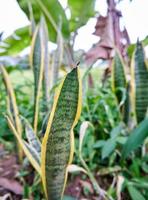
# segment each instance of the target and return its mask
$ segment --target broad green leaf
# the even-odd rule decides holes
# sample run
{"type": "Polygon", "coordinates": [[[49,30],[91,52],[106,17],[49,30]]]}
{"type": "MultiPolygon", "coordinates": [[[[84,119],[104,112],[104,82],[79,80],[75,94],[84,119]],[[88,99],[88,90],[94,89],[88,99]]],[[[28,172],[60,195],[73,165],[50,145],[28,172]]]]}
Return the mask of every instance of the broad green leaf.
{"type": "Polygon", "coordinates": [[[70,24],[70,31],[73,32],[75,31],[82,26],[86,24],[89,18],[94,16],[95,13],[94,12],[95,0],[68,0],[68,5],[70,9],[71,13],[70,24]]]}
{"type": "Polygon", "coordinates": [[[131,152],[132,151],[139,147],[144,141],[146,138],[147,136],[148,138],[148,118],[147,118],[141,122],[137,127],[138,128],[136,128],[131,132],[129,137],[123,147],[122,154],[122,158],[126,158],[131,152]]]}
{"type": "Polygon", "coordinates": [[[120,144],[124,145],[127,140],[127,137],[123,136],[118,136],[120,137],[117,137],[116,141],[120,144]]]}
{"type": "Polygon", "coordinates": [[[116,142],[115,138],[110,138],[112,139],[108,139],[105,143],[102,149],[101,155],[102,153],[102,159],[104,159],[110,155],[112,153],[116,146],[116,142]]]}
{"type": "MultiPolygon", "coordinates": [[[[32,7],[33,9],[34,17],[37,23],[40,21],[40,18],[42,14],[46,19],[49,34],[51,41],[55,42],[56,40],[56,35],[58,31],[57,29],[60,20],[62,23],[62,29],[61,27],[62,34],[65,39],[68,39],[70,35],[69,29],[69,25],[65,12],[62,7],[60,3],[56,0],[43,0],[45,1],[39,0],[31,0],[32,7]]],[[[28,17],[29,15],[28,7],[27,5],[27,1],[25,0],[17,0],[20,6],[27,15],[28,17]]]]}
{"type": "Polygon", "coordinates": [[[144,50],[141,43],[137,42],[136,50],[135,51],[133,55],[132,62],[131,72],[132,78],[131,82],[132,90],[132,95],[133,107],[136,117],[136,119],[138,123],[142,121],[145,118],[148,106],[148,69],[146,65],[145,59],[144,50]]]}
{"type": "MultiPolygon", "coordinates": [[[[21,121],[19,117],[19,111],[17,105],[15,94],[13,88],[9,75],[6,70],[3,66],[0,66],[0,70],[2,74],[3,79],[7,92],[8,97],[8,101],[9,105],[8,104],[9,110],[9,114],[10,112],[12,117],[13,123],[20,137],[22,137],[22,126],[21,121]]],[[[22,160],[22,151],[19,145],[18,144],[19,156],[20,160],[22,160]]]]}
{"type": "Polygon", "coordinates": [[[124,128],[124,124],[122,122],[120,123],[119,124],[119,125],[112,129],[111,133],[110,134],[111,138],[115,138],[120,134],[121,134],[122,129],[124,128]]]}
{"type": "Polygon", "coordinates": [[[117,50],[113,61],[112,68],[112,88],[116,95],[118,102],[119,103],[121,102],[122,98],[122,91],[118,89],[121,88],[126,88],[126,82],[125,69],[124,69],[125,67],[122,59],[121,56],[117,50]]]}
{"type": "Polygon", "coordinates": [[[79,118],[81,110],[81,100],[82,98],[81,83],[79,75],[79,68],[74,68],[64,79],[59,87],[57,92],[55,98],[53,106],[50,117],[48,121],[47,128],[43,140],[42,145],[41,160],[42,176],[43,184],[46,196],[47,199],[51,199],[58,200],[62,198],[67,178],[67,169],[68,165],[72,162],[74,149],[74,138],[73,129],[77,122],[79,118]]]}
{"type": "Polygon", "coordinates": [[[41,91],[43,77],[43,73],[46,65],[48,61],[47,62],[48,56],[46,55],[47,53],[46,42],[44,41],[47,41],[45,37],[45,32],[44,27],[42,21],[38,27],[37,27],[32,40],[31,50],[30,59],[30,63],[33,70],[34,76],[34,85],[35,83],[34,90],[34,130],[36,134],[37,132],[38,119],[39,111],[39,102],[41,91]]]}
{"type": "Polygon", "coordinates": [[[97,141],[94,145],[94,148],[100,148],[104,146],[105,144],[105,140],[101,140],[97,141]]]}
{"type": "Polygon", "coordinates": [[[13,34],[8,37],[3,41],[0,42],[0,56],[5,55],[14,55],[12,56],[16,55],[25,48],[29,46],[30,44],[30,39],[31,41],[29,34],[29,26],[27,26],[16,30],[13,34]]]}
{"type": "Polygon", "coordinates": [[[39,174],[41,177],[41,168],[39,164],[36,160],[34,156],[33,158],[32,151],[31,153],[30,148],[26,147],[26,146],[23,139],[20,137],[12,122],[8,116],[6,116],[7,121],[9,126],[12,131],[12,132],[16,138],[21,147],[29,160],[32,165],[36,170],[39,174]]]}
{"type": "Polygon", "coordinates": [[[146,200],[140,191],[135,188],[134,186],[130,185],[127,186],[128,190],[128,191],[130,195],[132,200],[146,200]]]}

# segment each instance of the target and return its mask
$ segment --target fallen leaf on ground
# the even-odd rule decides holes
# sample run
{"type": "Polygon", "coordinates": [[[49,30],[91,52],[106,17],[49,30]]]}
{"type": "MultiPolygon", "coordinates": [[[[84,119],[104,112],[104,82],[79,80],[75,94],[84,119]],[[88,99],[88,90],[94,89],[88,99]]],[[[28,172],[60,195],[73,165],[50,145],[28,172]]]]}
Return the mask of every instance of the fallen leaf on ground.
{"type": "Polygon", "coordinates": [[[11,180],[6,178],[0,178],[0,186],[18,195],[22,195],[23,191],[23,188],[20,183],[15,180],[11,180]]]}

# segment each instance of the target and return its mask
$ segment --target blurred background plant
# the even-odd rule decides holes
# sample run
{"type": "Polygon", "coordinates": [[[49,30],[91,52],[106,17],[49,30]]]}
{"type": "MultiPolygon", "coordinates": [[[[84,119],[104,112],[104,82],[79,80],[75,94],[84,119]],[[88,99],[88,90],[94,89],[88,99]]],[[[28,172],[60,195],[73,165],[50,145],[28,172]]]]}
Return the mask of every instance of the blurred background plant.
{"type": "MultiPolygon", "coordinates": [[[[46,126],[46,119],[50,112],[55,89],[63,76],[80,61],[81,73],[83,84],[83,104],[81,117],[75,131],[75,155],[73,163],[84,168],[87,173],[80,171],[74,172],[70,174],[65,194],[68,195],[65,199],[97,199],[98,195],[95,186],[102,189],[107,194],[107,198],[114,199],[126,199],[139,200],[148,199],[148,160],[147,151],[148,121],[147,117],[148,99],[148,72],[147,61],[144,55],[144,48],[148,43],[148,37],[136,44],[131,44],[128,34],[128,29],[121,30],[120,26],[121,12],[116,8],[120,1],[107,0],[108,10],[105,17],[96,12],[94,7],[97,0],[67,0],[67,8],[72,16],[69,19],[59,1],[53,0],[48,1],[34,0],[29,1],[25,0],[17,0],[19,6],[25,13],[30,21],[30,25],[16,30],[13,34],[6,38],[1,37],[0,46],[0,62],[8,72],[15,92],[16,100],[19,112],[24,117],[33,125],[34,117],[34,111],[36,110],[38,117],[38,124],[33,127],[38,130],[37,134],[41,138],[46,126]],[[39,47],[37,41],[37,37],[33,36],[41,21],[45,23],[44,36],[44,52],[46,56],[44,66],[46,66],[43,80],[42,95],[39,102],[39,108],[35,108],[35,104],[33,92],[39,87],[38,77],[38,70],[33,70],[33,53],[29,52],[22,56],[22,51],[31,45],[31,52],[36,48],[37,56],[39,55],[39,47]],[[88,52],[80,51],[74,51],[74,45],[79,28],[86,24],[89,19],[94,16],[97,18],[94,34],[100,38],[98,43],[94,44],[88,52]],[[55,50],[50,50],[50,41],[56,44],[55,50]]],[[[8,181],[1,194],[3,196],[10,191],[13,199],[20,199],[24,198],[37,199],[43,199],[43,193],[40,189],[40,178],[28,163],[27,159],[24,159],[22,164],[18,166],[18,170],[12,174],[12,168],[7,169],[9,172],[7,177],[1,171],[0,186],[1,188],[3,180],[8,181]],[[13,190],[8,187],[10,182],[9,177],[10,175],[13,182],[13,190]]],[[[17,155],[16,141],[11,132],[4,117],[8,109],[7,93],[3,83],[2,76],[0,76],[0,120],[1,132],[0,130],[1,154],[0,167],[5,167],[1,164],[6,160],[6,156],[13,152],[12,156],[17,155]]],[[[10,157],[11,164],[15,166],[17,162],[10,157]]],[[[25,138],[24,130],[23,137],[25,138]]]]}

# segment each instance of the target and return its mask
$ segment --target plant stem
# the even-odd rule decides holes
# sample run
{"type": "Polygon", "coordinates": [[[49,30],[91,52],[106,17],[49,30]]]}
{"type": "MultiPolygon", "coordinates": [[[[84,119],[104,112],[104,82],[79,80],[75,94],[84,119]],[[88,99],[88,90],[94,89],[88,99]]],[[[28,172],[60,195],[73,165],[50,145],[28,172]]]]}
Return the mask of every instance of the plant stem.
{"type": "Polygon", "coordinates": [[[95,190],[97,194],[101,194],[99,195],[104,198],[105,200],[107,196],[108,199],[112,199],[112,198],[108,196],[107,192],[100,187],[95,178],[91,172],[85,161],[84,161],[80,152],[79,153],[79,158],[81,162],[81,163],[83,166],[87,171],[89,177],[93,185],[94,189],[95,190]]]}

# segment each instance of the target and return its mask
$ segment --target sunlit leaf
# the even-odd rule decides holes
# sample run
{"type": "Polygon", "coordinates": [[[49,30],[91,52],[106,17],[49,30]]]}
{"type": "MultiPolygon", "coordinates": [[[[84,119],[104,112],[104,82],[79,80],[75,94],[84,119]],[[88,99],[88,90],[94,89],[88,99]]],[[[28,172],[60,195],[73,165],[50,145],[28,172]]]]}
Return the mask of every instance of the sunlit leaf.
{"type": "MultiPolygon", "coordinates": [[[[63,37],[65,38],[69,38],[70,34],[69,29],[69,24],[64,11],[60,3],[56,0],[43,0],[45,1],[39,0],[31,0],[32,7],[33,9],[34,17],[37,23],[40,21],[40,17],[43,15],[46,19],[46,20],[48,27],[49,34],[50,39],[54,42],[56,41],[57,28],[60,20],[62,21],[62,29],[61,29],[63,37]]],[[[29,12],[27,2],[26,0],[17,0],[20,6],[27,15],[28,16],[29,16],[29,12]]]]}
{"type": "Polygon", "coordinates": [[[71,13],[70,26],[70,31],[77,31],[75,30],[86,24],[89,18],[94,16],[94,12],[95,0],[68,0],[68,5],[70,9],[71,13]]]}
{"type": "Polygon", "coordinates": [[[0,42],[0,53],[1,57],[3,55],[16,55],[25,48],[29,46],[30,45],[30,41],[31,39],[29,35],[29,26],[28,26],[18,29],[11,35],[4,40],[0,42]]]}

